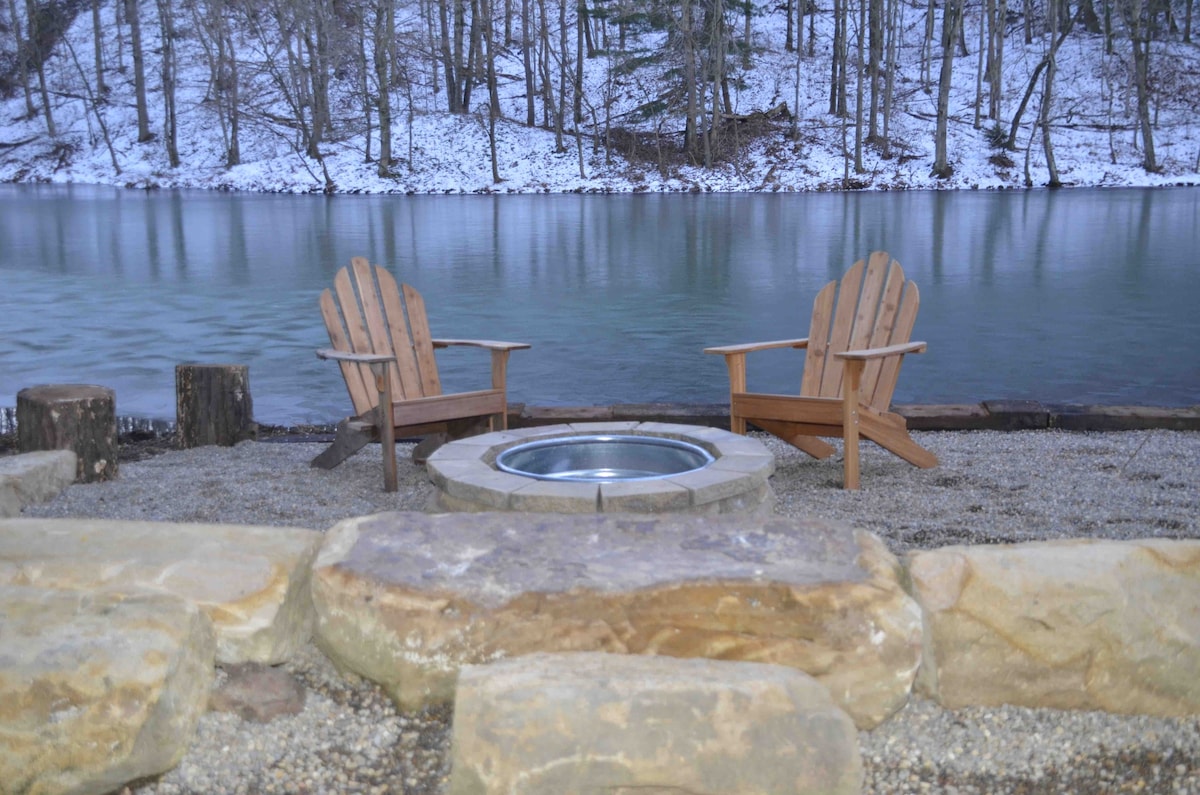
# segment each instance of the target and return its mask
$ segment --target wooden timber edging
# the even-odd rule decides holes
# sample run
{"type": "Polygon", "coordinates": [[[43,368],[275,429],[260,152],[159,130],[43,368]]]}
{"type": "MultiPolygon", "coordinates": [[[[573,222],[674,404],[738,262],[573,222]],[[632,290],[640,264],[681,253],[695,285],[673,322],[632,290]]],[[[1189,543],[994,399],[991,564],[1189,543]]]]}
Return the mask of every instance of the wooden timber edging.
{"type": "MultiPolygon", "coordinates": [[[[927,405],[923,404],[894,405],[891,410],[905,417],[909,429],[919,431],[1019,430],[1056,429],[1079,431],[1113,431],[1159,429],[1181,431],[1200,431],[1200,405],[1180,408],[1140,406],[1113,406],[1045,403],[1031,400],[989,400],[976,404],[927,405]]],[[[509,404],[509,427],[526,427],[561,423],[633,420],[705,425],[729,429],[728,405],[722,404],[691,404],[654,403],[593,406],[541,407],[509,404]]]]}
{"type": "MultiPolygon", "coordinates": [[[[910,430],[919,431],[1025,430],[1054,429],[1077,431],[1167,430],[1178,431],[1200,431],[1200,404],[1188,407],[1119,406],[1043,403],[1031,400],[990,400],[975,404],[896,404],[891,409],[905,417],[910,430]]],[[[509,428],[517,428],[576,422],[645,421],[703,425],[729,430],[728,406],[724,404],[649,403],[588,406],[533,406],[511,402],[508,412],[509,428]]],[[[174,430],[174,422],[117,417],[119,434],[149,438],[170,435],[174,430]]],[[[333,433],[280,433],[284,428],[276,428],[264,441],[329,441],[333,433]]],[[[15,411],[5,408],[0,413],[0,434],[13,432],[15,428],[15,411]]],[[[262,429],[273,428],[268,422],[262,429]]]]}

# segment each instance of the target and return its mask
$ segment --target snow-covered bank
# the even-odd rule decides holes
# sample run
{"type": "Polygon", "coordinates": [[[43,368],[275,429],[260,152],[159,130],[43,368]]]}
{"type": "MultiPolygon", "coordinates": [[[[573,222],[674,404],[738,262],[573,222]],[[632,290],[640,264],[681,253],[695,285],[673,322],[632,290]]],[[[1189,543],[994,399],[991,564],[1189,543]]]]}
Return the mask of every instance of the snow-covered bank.
{"type": "MultiPolygon", "coordinates": [[[[90,56],[93,44],[92,17],[81,13],[73,23],[46,66],[57,136],[49,137],[42,113],[29,118],[20,90],[0,103],[0,181],[110,184],[140,188],[195,188],[307,193],[328,190],[349,193],[484,193],[694,191],[789,191],[859,189],[995,189],[1045,185],[1049,177],[1040,130],[1035,128],[1040,88],[1024,114],[1015,151],[1000,151],[989,145],[987,130],[1010,123],[1027,85],[1050,45],[1047,33],[1026,44],[1015,25],[1006,39],[1001,119],[975,125],[976,39],[982,9],[968,5],[965,26],[971,54],[956,58],[947,145],[953,174],[945,179],[933,176],[936,91],[921,79],[920,54],[925,4],[903,5],[888,158],[870,144],[862,149],[862,173],[853,169],[854,121],[827,114],[833,16],[825,8],[816,10],[813,54],[800,60],[784,49],[782,6],[755,4],[752,57],[737,69],[731,97],[735,114],[754,114],[786,103],[791,113],[800,108],[794,136],[787,116],[757,127],[760,135],[736,142],[733,161],[708,168],[631,161],[600,145],[602,121],[584,122],[581,137],[564,136],[565,151],[557,150],[554,131],[522,124],[525,86],[519,48],[502,52],[500,95],[504,111],[496,132],[498,182],[493,180],[486,120],[481,111],[455,115],[444,112],[445,99],[418,73],[411,98],[397,92],[393,174],[380,178],[377,163],[369,161],[366,125],[354,123],[363,78],[333,75],[331,93],[342,122],[321,148],[323,162],[302,155],[281,100],[270,93],[265,68],[255,70],[256,49],[243,47],[241,73],[256,93],[246,101],[241,137],[242,165],[224,166],[224,143],[213,107],[209,72],[196,32],[181,22],[174,43],[179,56],[177,109],[181,165],[170,167],[162,140],[163,94],[158,68],[158,25],[144,23],[149,112],[156,139],[138,143],[130,55],[120,52],[112,2],[100,4],[108,93],[95,112],[90,110],[84,80],[95,83],[90,56]]],[[[1159,172],[1142,169],[1126,40],[1106,55],[1101,36],[1077,29],[1059,49],[1050,136],[1062,183],[1072,186],[1200,185],[1200,47],[1177,41],[1153,42],[1155,143],[1159,172]]],[[[617,83],[610,111],[615,119],[639,105],[650,81],[617,83]]],[[[585,59],[585,83],[599,93],[608,72],[608,58],[585,59]]],[[[638,46],[654,47],[652,32],[638,46]]]]}

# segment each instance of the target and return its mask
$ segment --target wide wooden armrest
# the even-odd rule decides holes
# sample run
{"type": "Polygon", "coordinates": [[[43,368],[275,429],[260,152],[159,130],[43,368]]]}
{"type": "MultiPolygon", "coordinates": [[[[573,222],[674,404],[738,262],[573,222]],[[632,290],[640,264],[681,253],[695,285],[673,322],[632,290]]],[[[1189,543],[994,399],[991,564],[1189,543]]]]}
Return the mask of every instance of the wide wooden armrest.
{"type": "Polygon", "coordinates": [[[390,362],[395,362],[395,357],[387,354],[357,353],[326,348],[317,350],[316,355],[322,359],[342,361],[364,364],[370,364],[390,362]]]}
{"type": "Polygon", "coordinates": [[[709,354],[726,355],[781,348],[791,348],[802,349],[808,346],[808,338],[772,341],[704,348],[703,352],[709,354]]]}
{"type": "Polygon", "coordinates": [[[911,342],[871,349],[867,349],[834,353],[835,357],[846,360],[858,360],[862,361],[912,353],[923,353],[927,347],[926,342],[911,342]]]}
{"type": "Polygon", "coordinates": [[[485,340],[453,339],[433,339],[432,343],[434,348],[443,348],[453,346],[467,346],[478,347],[498,351],[507,351],[530,348],[531,344],[510,342],[485,340]]]}

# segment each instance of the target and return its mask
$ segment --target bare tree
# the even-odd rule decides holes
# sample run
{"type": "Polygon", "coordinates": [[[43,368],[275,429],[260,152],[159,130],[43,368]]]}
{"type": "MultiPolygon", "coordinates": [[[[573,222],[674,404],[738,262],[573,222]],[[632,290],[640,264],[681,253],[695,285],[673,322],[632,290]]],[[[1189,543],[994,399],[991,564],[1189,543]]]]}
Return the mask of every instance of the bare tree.
{"type": "Polygon", "coordinates": [[[1008,136],[1005,145],[1007,149],[1016,150],[1017,134],[1022,117],[1042,72],[1048,67],[1053,56],[1071,31],[1074,23],[1074,17],[1068,17],[1057,37],[1053,39],[1049,50],[1035,68],[1026,87],[1021,100],[1011,122],[1008,136]]]}
{"type": "Polygon", "coordinates": [[[686,100],[685,117],[685,138],[684,149],[692,158],[698,150],[697,144],[698,138],[697,126],[699,113],[699,102],[697,81],[693,8],[691,0],[680,0],[680,42],[682,50],[683,76],[686,100]]]}
{"type": "Polygon", "coordinates": [[[240,164],[240,150],[238,94],[238,67],[231,22],[233,8],[230,0],[210,0],[202,6],[196,3],[190,4],[193,26],[205,55],[209,70],[209,98],[216,112],[225,148],[225,161],[228,168],[240,164]]]}
{"type": "Polygon", "coordinates": [[[28,37],[26,41],[27,65],[31,62],[37,74],[39,91],[48,134],[53,138],[58,137],[50,101],[45,65],[47,54],[42,51],[40,30],[41,22],[40,12],[33,0],[26,0],[27,22],[28,37]]]}
{"type": "Polygon", "coordinates": [[[498,183],[502,181],[498,168],[496,133],[497,121],[500,116],[499,97],[495,61],[495,50],[496,46],[493,13],[493,0],[479,0],[479,6],[482,16],[482,39],[484,46],[485,65],[488,94],[488,134],[490,159],[493,183],[498,183]]]}
{"type": "Polygon", "coordinates": [[[93,30],[93,37],[94,63],[96,87],[95,92],[97,96],[103,96],[108,92],[108,88],[104,81],[104,69],[102,39],[103,34],[101,21],[100,0],[92,0],[91,6],[93,30]]]}
{"type": "Polygon", "coordinates": [[[947,148],[949,105],[955,42],[961,29],[963,14],[963,0],[946,0],[943,16],[943,27],[941,39],[942,51],[942,62],[938,88],[936,129],[935,134],[935,161],[931,172],[939,178],[948,178],[954,171],[949,163],[947,148]]]}
{"type": "Polygon", "coordinates": [[[176,168],[181,164],[178,150],[178,131],[176,105],[176,71],[177,67],[174,43],[175,35],[171,0],[156,0],[158,9],[160,27],[161,49],[160,64],[164,113],[164,142],[169,164],[172,168],[176,168]]]}
{"type": "Polygon", "coordinates": [[[848,0],[833,0],[834,31],[833,38],[833,54],[831,60],[831,76],[829,102],[829,114],[841,116],[847,113],[846,81],[847,59],[847,8],[848,0]]]}
{"type": "Polygon", "coordinates": [[[866,0],[868,5],[869,31],[869,54],[867,72],[869,84],[870,100],[867,137],[868,141],[875,142],[879,140],[878,118],[881,104],[880,87],[881,63],[883,59],[885,34],[884,27],[885,5],[883,0],[866,0]]]}
{"type": "Polygon", "coordinates": [[[32,48],[31,42],[22,38],[21,19],[16,4],[16,0],[8,0],[9,12],[17,55],[15,65],[23,90],[24,95],[26,116],[31,119],[36,115],[37,110],[33,102],[33,94],[29,78],[32,48]]]}
{"type": "Polygon", "coordinates": [[[887,7],[886,44],[886,74],[883,95],[882,157],[891,158],[890,123],[892,111],[897,61],[898,40],[902,32],[901,18],[902,0],[888,0],[887,7]]]}
{"type": "Polygon", "coordinates": [[[139,0],[125,0],[126,19],[130,27],[131,48],[134,71],[135,100],[138,128],[138,142],[146,142],[153,138],[150,125],[146,93],[145,66],[144,48],[142,42],[139,0]]]}
{"type": "Polygon", "coordinates": [[[79,75],[85,95],[85,113],[88,108],[95,118],[107,148],[115,174],[119,175],[122,171],[111,138],[105,119],[100,110],[98,99],[92,91],[91,86],[69,38],[64,38],[64,43],[79,75]]]}
{"type": "Polygon", "coordinates": [[[395,0],[376,0],[372,5],[373,19],[372,30],[373,62],[376,87],[376,105],[379,118],[379,132],[380,148],[377,175],[384,177],[390,176],[393,157],[392,152],[392,111],[390,90],[392,81],[391,69],[394,61],[395,29],[395,0]]]}
{"type": "Polygon", "coordinates": [[[1160,168],[1156,160],[1150,111],[1149,63],[1153,26],[1146,0],[1118,0],[1129,34],[1134,66],[1134,84],[1137,101],[1137,121],[1142,136],[1143,158],[1143,168],[1148,172],[1156,172],[1160,168]]]}
{"type": "MultiPolygon", "coordinates": [[[[1043,149],[1049,174],[1048,187],[1054,188],[1061,187],[1061,184],[1054,155],[1050,125],[1053,96],[1053,83],[1057,66],[1057,46],[1052,46],[1047,58],[1039,116],[1039,123],[1041,127],[1043,149]]],[[[1056,30],[1058,18],[1057,14],[1052,17],[1050,35],[1057,42],[1056,30]]]]}
{"type": "Polygon", "coordinates": [[[533,67],[533,60],[534,38],[531,34],[532,28],[532,22],[531,18],[533,6],[530,0],[521,0],[522,6],[521,34],[522,38],[522,59],[524,71],[526,110],[526,125],[532,127],[536,124],[535,93],[535,73],[533,67]]]}

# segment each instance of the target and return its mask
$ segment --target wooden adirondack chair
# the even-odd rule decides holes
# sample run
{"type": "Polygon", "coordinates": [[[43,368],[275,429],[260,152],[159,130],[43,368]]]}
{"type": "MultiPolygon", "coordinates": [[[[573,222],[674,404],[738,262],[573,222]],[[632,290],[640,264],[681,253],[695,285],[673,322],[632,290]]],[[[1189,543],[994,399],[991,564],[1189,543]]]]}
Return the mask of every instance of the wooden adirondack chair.
{"type": "Polygon", "coordinates": [[[333,347],[316,351],[320,358],[338,361],[356,414],[339,423],[334,443],[311,462],[313,466],[331,469],[372,441],[382,441],[384,466],[384,486],[387,491],[397,490],[396,432],[411,435],[443,434],[454,438],[481,429],[507,428],[506,369],[510,351],[531,347],[527,344],[495,341],[431,338],[423,299],[411,285],[399,285],[385,268],[370,265],[364,257],[354,257],[349,268],[343,268],[336,274],[333,290],[323,290],[319,305],[333,347]],[[490,350],[492,389],[443,395],[433,350],[450,346],[473,346],[490,350]],[[381,413],[380,407],[390,407],[389,416],[381,413]]]}
{"type": "Polygon", "coordinates": [[[857,261],[839,281],[828,282],[815,299],[809,338],[707,348],[704,352],[723,355],[729,370],[731,430],[744,435],[747,421],[817,458],[829,457],[835,449],[817,436],[844,438],[844,488],[856,490],[860,486],[859,437],[865,437],[921,469],[937,466],[937,458],[910,438],[904,417],[888,411],[904,354],[925,352],[926,343],[909,341],[919,305],[919,291],[914,283],[906,280],[900,265],[885,252],[873,252],[867,262],[857,261]],[[775,348],[807,349],[799,396],[747,393],[746,353],[775,348]]]}

